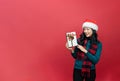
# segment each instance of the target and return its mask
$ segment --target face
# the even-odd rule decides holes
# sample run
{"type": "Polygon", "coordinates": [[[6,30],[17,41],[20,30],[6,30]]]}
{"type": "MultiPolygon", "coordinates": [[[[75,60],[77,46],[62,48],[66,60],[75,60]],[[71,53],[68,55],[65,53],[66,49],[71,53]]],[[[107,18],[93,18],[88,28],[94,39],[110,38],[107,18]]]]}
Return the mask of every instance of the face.
{"type": "Polygon", "coordinates": [[[86,37],[91,37],[93,33],[92,29],[87,27],[84,27],[83,32],[85,33],[86,37]]]}

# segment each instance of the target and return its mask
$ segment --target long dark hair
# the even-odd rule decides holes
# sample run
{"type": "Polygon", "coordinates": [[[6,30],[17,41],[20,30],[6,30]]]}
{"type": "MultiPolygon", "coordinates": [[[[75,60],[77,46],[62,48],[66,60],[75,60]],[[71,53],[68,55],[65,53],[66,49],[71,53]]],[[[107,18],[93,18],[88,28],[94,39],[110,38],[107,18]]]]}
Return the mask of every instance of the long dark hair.
{"type": "Polygon", "coordinates": [[[86,36],[83,31],[82,34],[81,34],[79,39],[77,40],[79,40],[78,44],[83,45],[84,45],[84,40],[87,40],[85,39],[90,40],[91,46],[93,44],[97,44],[99,42],[98,37],[98,36],[95,30],[92,29],[93,33],[91,37],[86,37],[86,36]]]}

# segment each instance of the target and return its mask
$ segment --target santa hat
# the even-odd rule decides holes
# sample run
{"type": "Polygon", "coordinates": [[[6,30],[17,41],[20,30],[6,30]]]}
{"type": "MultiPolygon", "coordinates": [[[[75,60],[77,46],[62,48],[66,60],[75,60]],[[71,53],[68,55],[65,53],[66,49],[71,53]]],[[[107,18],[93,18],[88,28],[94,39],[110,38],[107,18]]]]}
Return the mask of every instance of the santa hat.
{"type": "Polygon", "coordinates": [[[87,27],[92,28],[94,30],[98,31],[98,27],[95,21],[91,20],[87,20],[89,19],[85,20],[85,21],[82,26],[82,28],[87,27]]]}

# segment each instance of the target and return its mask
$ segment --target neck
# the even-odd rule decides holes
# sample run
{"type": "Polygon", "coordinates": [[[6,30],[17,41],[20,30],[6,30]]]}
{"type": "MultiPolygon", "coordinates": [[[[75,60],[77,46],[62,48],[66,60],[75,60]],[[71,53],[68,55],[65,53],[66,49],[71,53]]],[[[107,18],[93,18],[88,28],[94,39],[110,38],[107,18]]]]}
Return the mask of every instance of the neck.
{"type": "Polygon", "coordinates": [[[86,37],[87,40],[90,40],[92,38],[90,37],[86,37]]]}

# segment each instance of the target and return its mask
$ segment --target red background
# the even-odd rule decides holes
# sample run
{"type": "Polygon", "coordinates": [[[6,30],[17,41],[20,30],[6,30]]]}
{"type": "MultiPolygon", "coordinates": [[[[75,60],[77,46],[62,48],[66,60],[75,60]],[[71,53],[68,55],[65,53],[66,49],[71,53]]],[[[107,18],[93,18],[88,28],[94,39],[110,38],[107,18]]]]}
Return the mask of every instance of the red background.
{"type": "Polygon", "coordinates": [[[72,75],[74,60],[71,56],[69,51],[65,48],[65,41],[66,43],[65,33],[69,31],[76,31],[77,33],[77,37],[82,31],[81,26],[83,22],[86,18],[96,20],[99,26],[99,32],[98,30],[99,38],[101,40],[103,44],[103,49],[100,62],[97,65],[97,81],[120,81],[119,74],[120,76],[120,69],[119,71],[120,65],[119,63],[120,59],[120,38],[119,34],[120,28],[120,11],[119,6],[120,8],[120,4],[119,0],[98,0],[100,1],[94,0],[0,0],[0,81],[72,81],[72,75]]]}

